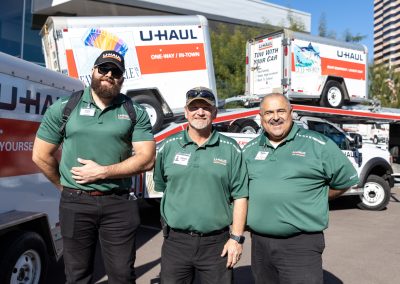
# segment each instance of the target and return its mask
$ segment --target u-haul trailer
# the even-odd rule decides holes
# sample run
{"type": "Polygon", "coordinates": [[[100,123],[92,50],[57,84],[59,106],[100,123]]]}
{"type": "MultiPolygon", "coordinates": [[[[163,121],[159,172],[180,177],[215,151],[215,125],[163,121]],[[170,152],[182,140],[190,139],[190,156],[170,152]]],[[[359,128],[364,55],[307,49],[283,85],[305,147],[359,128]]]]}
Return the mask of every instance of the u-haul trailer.
{"type": "Polygon", "coordinates": [[[62,245],[60,232],[58,211],[60,192],[49,182],[32,161],[32,149],[35,136],[44,112],[57,98],[70,95],[74,91],[81,90],[84,86],[80,81],[0,52],[0,283],[43,283],[49,258],[58,259],[62,254],[62,245]]]}
{"type": "Polygon", "coordinates": [[[246,48],[246,95],[263,95],[274,92],[283,92],[290,100],[311,100],[318,101],[321,106],[338,108],[347,103],[358,103],[368,100],[367,73],[367,48],[360,44],[348,43],[284,29],[272,33],[257,37],[248,41],[246,48]]]}
{"type": "MultiPolygon", "coordinates": [[[[354,167],[356,168],[360,178],[360,183],[345,193],[345,195],[356,195],[360,196],[359,208],[373,210],[380,210],[386,207],[390,199],[391,193],[391,189],[394,185],[394,181],[398,177],[398,173],[393,173],[390,153],[385,149],[381,149],[372,144],[362,144],[341,129],[338,124],[350,122],[355,123],[389,122],[395,127],[400,126],[400,113],[393,113],[373,112],[369,110],[363,110],[337,109],[293,104],[293,109],[296,114],[295,121],[302,127],[323,133],[335,141],[347,157],[351,160],[354,167]]],[[[238,109],[220,112],[214,122],[215,127],[223,131],[228,131],[232,129],[232,125],[237,125],[246,126],[255,124],[256,118],[259,112],[259,108],[252,108],[250,109],[238,109]]],[[[152,178],[152,171],[136,177],[135,188],[136,193],[139,197],[146,198],[160,198],[162,194],[154,191],[154,186],[152,178]]],[[[174,124],[155,135],[157,144],[161,142],[169,136],[185,129],[187,125],[187,121],[180,124],[174,124]]],[[[234,138],[242,146],[255,137],[258,129],[254,129],[254,131],[245,133],[235,133],[229,132],[225,134],[234,138]]],[[[396,139],[400,140],[400,131],[396,139]]],[[[400,142],[399,140],[397,146],[400,147],[400,142]]],[[[360,142],[361,135],[358,139],[360,142]]]]}
{"type": "Polygon", "coordinates": [[[165,120],[183,114],[183,107],[185,103],[185,95],[188,90],[196,86],[203,86],[208,87],[216,93],[216,88],[212,57],[210,38],[207,19],[202,16],[108,16],[106,17],[49,17],[41,31],[43,49],[47,68],[80,79],[88,86],[91,81],[91,69],[96,58],[102,51],[111,49],[121,53],[125,57],[126,71],[124,75],[125,79],[122,91],[144,106],[149,113],[154,133],[161,129],[165,120]]]}

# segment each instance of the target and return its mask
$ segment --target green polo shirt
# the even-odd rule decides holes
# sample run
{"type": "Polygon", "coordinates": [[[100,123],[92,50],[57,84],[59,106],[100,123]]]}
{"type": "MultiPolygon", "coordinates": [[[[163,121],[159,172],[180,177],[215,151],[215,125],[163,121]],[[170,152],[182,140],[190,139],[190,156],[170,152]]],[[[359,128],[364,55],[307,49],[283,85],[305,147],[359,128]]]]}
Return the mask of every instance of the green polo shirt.
{"type": "Polygon", "coordinates": [[[247,144],[243,150],[243,156],[248,169],[249,181],[249,204],[247,222],[251,229],[259,233],[283,237],[302,232],[318,232],[327,228],[329,211],[328,200],[329,188],[340,189],[346,189],[359,182],[357,173],[351,163],[332,140],[321,134],[313,131],[303,129],[294,124],[285,141],[275,149],[271,144],[266,135],[262,134],[247,144]]]}
{"type": "Polygon", "coordinates": [[[66,125],[64,142],[59,132],[60,126],[62,123],[62,112],[68,100],[68,97],[60,99],[47,109],[37,133],[37,137],[43,140],[56,145],[63,143],[62,150],[62,157],[60,163],[61,184],[68,187],[86,190],[97,190],[104,191],[116,188],[130,188],[132,183],[131,178],[109,179],[98,181],[94,183],[84,184],[77,184],[70,173],[71,168],[77,166],[82,166],[77,160],[78,157],[83,159],[92,160],[101,165],[110,165],[122,162],[132,156],[132,142],[145,141],[151,141],[154,139],[151,131],[151,126],[149,118],[144,108],[133,102],[137,122],[132,130],[132,123],[126,111],[123,106],[126,96],[121,94],[117,96],[111,105],[102,110],[96,105],[90,93],[90,88],[86,88],[80,101],[72,112],[66,125]]]}
{"type": "Polygon", "coordinates": [[[248,197],[247,176],[240,148],[236,141],[219,133],[215,129],[206,143],[200,147],[191,140],[186,130],[166,139],[158,151],[154,173],[155,191],[164,192],[161,204],[161,214],[169,226],[176,229],[193,230],[205,233],[224,228],[232,223],[232,200],[248,197]]]}

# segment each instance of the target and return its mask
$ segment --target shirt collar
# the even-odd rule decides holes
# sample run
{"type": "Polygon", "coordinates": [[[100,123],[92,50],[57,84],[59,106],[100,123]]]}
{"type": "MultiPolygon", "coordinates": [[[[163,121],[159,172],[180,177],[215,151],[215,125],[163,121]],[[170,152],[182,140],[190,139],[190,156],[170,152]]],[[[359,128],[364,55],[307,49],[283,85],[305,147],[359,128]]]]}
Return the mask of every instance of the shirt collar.
{"type": "MultiPolygon", "coordinates": [[[[299,128],[297,124],[293,122],[292,125],[291,129],[288,134],[284,141],[288,141],[293,140],[295,136],[299,130],[299,128]]],[[[267,146],[272,146],[272,145],[269,140],[265,131],[261,134],[259,146],[264,146],[269,145],[267,146]]]]}
{"type": "MultiPolygon", "coordinates": [[[[211,134],[209,138],[201,147],[212,146],[218,144],[220,136],[218,131],[215,130],[213,126],[211,134]]],[[[190,144],[195,144],[188,134],[188,130],[190,126],[189,126],[183,131],[182,132],[182,136],[183,138],[181,143],[182,147],[184,147],[190,144]]]]}

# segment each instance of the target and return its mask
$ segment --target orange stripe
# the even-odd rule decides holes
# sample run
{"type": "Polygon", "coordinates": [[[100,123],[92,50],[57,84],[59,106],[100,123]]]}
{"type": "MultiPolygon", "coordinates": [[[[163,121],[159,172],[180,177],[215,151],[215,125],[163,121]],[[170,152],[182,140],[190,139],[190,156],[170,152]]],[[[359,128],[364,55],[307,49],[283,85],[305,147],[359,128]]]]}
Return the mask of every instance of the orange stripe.
{"type": "Polygon", "coordinates": [[[78,74],[76,65],[73,53],[73,50],[69,49],[67,49],[66,52],[66,56],[68,68],[68,73],[70,77],[78,78],[78,74]]]}
{"type": "Polygon", "coordinates": [[[325,58],[321,58],[322,75],[334,75],[345,78],[361,80],[365,80],[366,76],[365,72],[366,66],[365,64],[359,63],[350,62],[341,60],[325,58]]]}
{"type": "Polygon", "coordinates": [[[147,46],[137,46],[136,50],[142,74],[151,74],[169,72],[189,71],[196,70],[206,70],[206,64],[204,46],[201,42],[196,44],[185,44],[169,45],[147,46]]]}
{"type": "Polygon", "coordinates": [[[295,69],[295,61],[294,54],[292,51],[291,56],[291,63],[292,67],[291,65],[291,71],[293,72],[297,71],[295,69]]]}
{"type": "Polygon", "coordinates": [[[37,173],[41,172],[32,161],[32,151],[33,143],[37,129],[38,129],[40,122],[25,121],[9,119],[1,119],[1,127],[3,132],[0,136],[0,141],[1,145],[0,150],[0,177],[7,177],[37,173]]]}

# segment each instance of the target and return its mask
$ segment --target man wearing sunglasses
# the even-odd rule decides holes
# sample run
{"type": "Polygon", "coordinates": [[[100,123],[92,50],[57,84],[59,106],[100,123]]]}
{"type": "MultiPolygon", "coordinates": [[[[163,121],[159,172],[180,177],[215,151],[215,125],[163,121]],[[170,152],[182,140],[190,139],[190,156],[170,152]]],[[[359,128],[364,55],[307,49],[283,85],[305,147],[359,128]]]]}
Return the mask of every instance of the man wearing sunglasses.
{"type": "Polygon", "coordinates": [[[153,167],[155,156],[155,144],[148,115],[140,105],[132,102],[137,122],[133,124],[123,105],[128,98],[120,92],[124,79],[123,74],[125,69],[123,56],[114,51],[103,51],[96,60],[93,68],[91,85],[85,89],[80,100],[69,116],[64,135],[59,132],[62,122],[62,115],[68,98],[62,98],[47,109],[37,133],[33,149],[33,160],[52,183],[61,191],[60,212],[60,222],[63,239],[65,271],[67,283],[92,283],[96,243],[100,243],[109,283],[134,283],[135,239],[140,220],[136,198],[130,192],[133,175],[149,170],[153,167]],[[57,150],[63,142],[61,162],[57,158],[57,150]]]}
{"type": "Polygon", "coordinates": [[[155,190],[162,192],[161,211],[165,237],[162,249],[161,266],[161,283],[167,284],[192,283],[195,272],[200,278],[202,283],[232,283],[233,277],[232,268],[240,259],[244,239],[243,235],[247,209],[247,177],[245,166],[242,161],[241,149],[234,140],[218,133],[212,126],[212,122],[216,117],[215,97],[211,90],[202,87],[189,90],[186,95],[185,117],[188,121],[187,129],[166,139],[159,149],[154,172],[155,190]]]}

